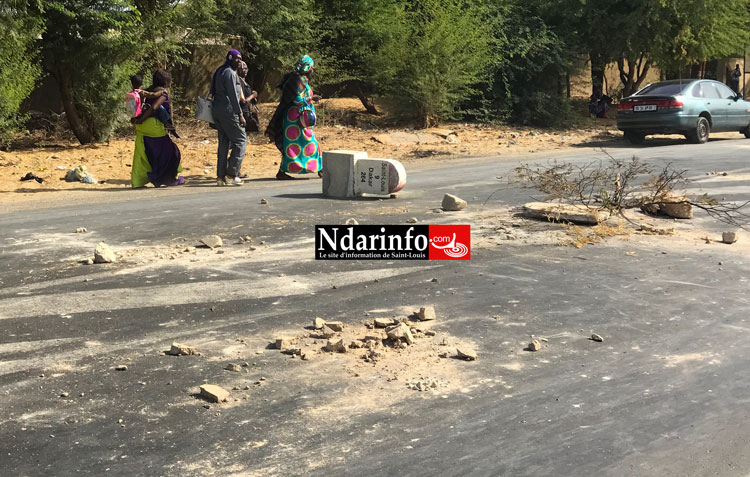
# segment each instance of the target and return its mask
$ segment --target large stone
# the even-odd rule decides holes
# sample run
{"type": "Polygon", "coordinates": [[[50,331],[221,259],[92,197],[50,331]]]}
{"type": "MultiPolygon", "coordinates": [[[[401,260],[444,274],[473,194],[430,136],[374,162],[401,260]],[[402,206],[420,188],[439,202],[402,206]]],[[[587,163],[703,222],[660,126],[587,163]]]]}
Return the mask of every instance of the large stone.
{"type": "Polygon", "coordinates": [[[293,344],[291,339],[285,338],[279,338],[275,340],[275,347],[280,350],[284,350],[288,348],[291,348],[293,344]]]}
{"type": "Polygon", "coordinates": [[[723,232],[722,235],[722,242],[727,244],[731,244],[735,243],[738,239],[738,236],[736,232],[723,232]]]}
{"type": "Polygon", "coordinates": [[[117,257],[110,247],[106,243],[102,242],[96,246],[94,258],[94,263],[113,263],[117,261],[117,257]]]}
{"type": "Polygon", "coordinates": [[[174,356],[191,355],[198,354],[195,348],[190,347],[176,342],[173,342],[169,351],[166,352],[166,354],[174,356]]]}
{"type": "Polygon", "coordinates": [[[430,321],[436,319],[436,314],[434,306],[428,306],[424,307],[421,307],[417,314],[416,313],[417,318],[421,321],[430,321]]]}
{"type": "Polygon", "coordinates": [[[319,317],[315,317],[313,321],[313,328],[316,330],[324,329],[323,328],[326,324],[325,320],[319,317]]]}
{"type": "Polygon", "coordinates": [[[400,323],[397,325],[393,326],[386,329],[387,337],[393,340],[404,341],[409,345],[414,344],[414,338],[408,326],[404,323],[400,323]]]}
{"type": "Polygon", "coordinates": [[[331,352],[346,353],[347,349],[344,343],[343,339],[337,339],[333,340],[328,340],[324,350],[331,352]]]}
{"type": "Polygon", "coordinates": [[[229,392],[216,385],[206,384],[200,386],[200,395],[209,401],[217,403],[227,401],[229,396],[229,392]]]}
{"type": "Polygon", "coordinates": [[[209,235],[201,238],[200,242],[207,247],[212,249],[220,247],[224,244],[220,236],[216,235],[209,235]]]}
{"type": "Polygon", "coordinates": [[[392,318],[377,318],[374,320],[374,324],[376,328],[386,328],[390,326],[393,326],[396,322],[396,320],[392,318]]]}
{"type": "Polygon", "coordinates": [[[461,347],[456,349],[457,357],[464,360],[470,361],[477,360],[478,356],[475,350],[471,348],[467,347],[461,347]]]}
{"type": "Polygon", "coordinates": [[[533,218],[542,219],[560,222],[568,222],[577,224],[592,225],[596,225],[607,218],[607,213],[597,208],[579,205],[539,202],[531,202],[524,205],[522,211],[525,216],[533,218]]]}
{"type": "Polygon", "coordinates": [[[343,331],[344,326],[343,322],[339,321],[332,321],[330,322],[325,322],[325,326],[336,332],[340,332],[343,331]]]}
{"type": "Polygon", "coordinates": [[[467,206],[467,202],[452,194],[446,193],[442,201],[441,206],[443,210],[448,211],[459,211],[465,209],[467,206]]]}
{"type": "Polygon", "coordinates": [[[537,340],[532,340],[528,345],[528,349],[529,351],[533,351],[535,352],[540,350],[541,348],[541,343],[537,340]]]}
{"type": "Polygon", "coordinates": [[[688,196],[679,196],[672,194],[664,198],[663,202],[660,203],[660,212],[670,217],[681,219],[691,219],[693,216],[692,204],[690,204],[688,196]]]}

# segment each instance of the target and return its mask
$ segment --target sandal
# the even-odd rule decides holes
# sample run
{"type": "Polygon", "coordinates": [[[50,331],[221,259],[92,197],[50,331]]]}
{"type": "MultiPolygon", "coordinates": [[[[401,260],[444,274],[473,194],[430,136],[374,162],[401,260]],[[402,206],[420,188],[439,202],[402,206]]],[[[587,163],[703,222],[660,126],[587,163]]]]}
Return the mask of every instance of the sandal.
{"type": "Polygon", "coordinates": [[[295,178],[287,174],[280,170],[279,170],[276,175],[276,179],[279,180],[295,180],[295,178]]]}
{"type": "Polygon", "coordinates": [[[183,176],[179,176],[174,180],[167,183],[163,185],[170,186],[176,186],[183,185],[185,182],[185,180],[183,176]]]}
{"type": "Polygon", "coordinates": [[[227,184],[224,178],[217,178],[216,181],[216,185],[219,186],[226,186],[227,184]]]}

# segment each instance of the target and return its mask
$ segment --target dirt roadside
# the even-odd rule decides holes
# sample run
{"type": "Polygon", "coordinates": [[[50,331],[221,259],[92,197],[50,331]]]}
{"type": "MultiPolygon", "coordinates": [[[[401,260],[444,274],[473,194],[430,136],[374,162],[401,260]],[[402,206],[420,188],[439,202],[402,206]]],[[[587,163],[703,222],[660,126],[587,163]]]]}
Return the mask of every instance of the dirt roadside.
{"type": "MultiPolygon", "coordinates": [[[[322,150],[345,149],[367,151],[370,157],[393,158],[407,164],[445,163],[461,158],[476,156],[514,156],[538,152],[623,146],[624,142],[614,119],[594,119],[582,117],[577,128],[560,130],[465,123],[447,123],[441,126],[438,134],[412,141],[418,132],[399,125],[388,112],[380,116],[366,115],[357,99],[337,98],[322,101],[323,124],[315,128],[322,150]]],[[[0,151],[0,213],[54,206],[125,200],[143,196],[144,190],[131,190],[130,181],[134,134],[102,144],[80,146],[75,140],[40,135],[24,138],[24,146],[6,152],[0,151]],[[97,185],[64,181],[66,172],[82,164],[98,181],[97,185]],[[29,172],[43,179],[42,183],[19,180],[29,172]]],[[[164,190],[158,194],[199,193],[214,185],[217,141],[216,132],[205,123],[189,118],[181,118],[177,123],[181,139],[175,139],[182,153],[183,174],[187,181],[186,186],[164,190]]],[[[273,180],[280,160],[279,151],[260,134],[251,134],[241,171],[253,181],[273,180]]],[[[274,104],[262,104],[260,114],[262,125],[273,112],[274,104]]]]}
{"type": "MultiPolygon", "coordinates": [[[[482,125],[465,123],[446,123],[440,129],[456,133],[433,141],[408,142],[397,139],[386,144],[375,139],[391,134],[414,135],[412,130],[395,126],[387,114],[377,117],[364,114],[358,99],[324,99],[325,123],[315,129],[322,150],[344,149],[365,150],[371,157],[394,158],[407,164],[450,161],[461,157],[491,155],[517,155],[542,151],[557,150],[621,140],[613,119],[592,121],[582,128],[563,130],[544,130],[536,128],[482,125]]],[[[83,204],[92,200],[101,201],[128,200],[144,192],[130,189],[130,178],[134,135],[112,140],[105,144],[81,145],[72,140],[52,137],[28,137],[26,146],[6,152],[0,151],[0,212],[4,212],[64,204],[83,204]],[[100,183],[94,184],[64,181],[66,172],[82,164],[100,183]],[[30,172],[42,178],[44,182],[19,180],[30,172]]],[[[215,131],[202,122],[185,118],[177,122],[181,138],[175,140],[181,150],[183,170],[187,183],[185,187],[170,189],[169,194],[198,192],[214,185],[217,140],[215,131]]],[[[252,180],[273,180],[280,158],[278,151],[260,133],[249,136],[248,146],[242,170],[252,180]]],[[[272,114],[274,104],[263,104],[260,109],[261,123],[272,114]]]]}

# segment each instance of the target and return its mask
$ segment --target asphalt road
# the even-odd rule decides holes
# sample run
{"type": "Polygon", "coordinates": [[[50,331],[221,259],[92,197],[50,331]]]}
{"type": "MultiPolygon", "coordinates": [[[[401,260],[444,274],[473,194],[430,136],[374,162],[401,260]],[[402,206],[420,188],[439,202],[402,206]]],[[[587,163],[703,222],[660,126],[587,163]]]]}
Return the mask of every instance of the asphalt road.
{"type": "MultiPolygon", "coordinates": [[[[494,211],[528,201],[535,193],[502,181],[519,162],[607,160],[603,153],[591,147],[556,154],[449,161],[410,168],[407,187],[396,200],[333,200],[320,197],[320,181],[252,182],[242,187],[183,192],[166,189],[129,192],[122,201],[71,207],[50,207],[0,215],[0,475],[556,475],[750,475],[750,322],[748,247],[704,244],[677,236],[627,241],[616,238],[580,249],[525,240],[476,243],[470,262],[421,262],[313,261],[313,226],[356,218],[360,223],[389,224],[416,217],[423,223],[470,223],[477,234],[494,211]],[[432,329],[473,344],[480,357],[476,362],[449,360],[456,386],[448,392],[414,392],[382,370],[360,376],[331,360],[304,362],[265,348],[280,333],[303,328],[317,315],[352,325],[419,304],[434,304],[440,317],[432,329]],[[211,406],[192,395],[204,381],[232,389],[230,403],[211,406]],[[85,265],[97,242],[105,241],[128,259],[115,264],[85,265]],[[468,211],[433,214],[446,191],[470,201],[468,211]],[[221,252],[189,248],[205,234],[220,233],[228,242],[221,252]],[[170,357],[162,354],[173,340],[195,345],[203,356],[170,357]],[[549,339],[535,354],[523,349],[531,334],[549,339]],[[248,363],[239,374],[222,369],[228,361],[248,363]],[[592,331],[605,337],[603,344],[588,339],[592,331]],[[234,240],[251,234],[253,245],[234,240]]],[[[709,193],[730,201],[750,200],[748,140],[715,140],[701,146],[660,138],[635,149],[615,142],[606,149],[612,156],[625,159],[636,155],[655,167],[670,162],[694,180],[690,193],[709,193]]],[[[728,228],[698,212],[688,226],[712,236],[728,228]]]]}

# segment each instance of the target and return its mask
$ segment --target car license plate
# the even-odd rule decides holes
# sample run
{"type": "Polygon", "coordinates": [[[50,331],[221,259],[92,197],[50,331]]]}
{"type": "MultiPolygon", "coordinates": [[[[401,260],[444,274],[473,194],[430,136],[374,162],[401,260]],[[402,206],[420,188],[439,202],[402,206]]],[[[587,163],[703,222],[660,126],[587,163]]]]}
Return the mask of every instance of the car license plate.
{"type": "Polygon", "coordinates": [[[653,104],[649,104],[651,105],[634,105],[633,110],[637,112],[644,111],[655,111],[657,110],[657,106],[653,104]]]}

